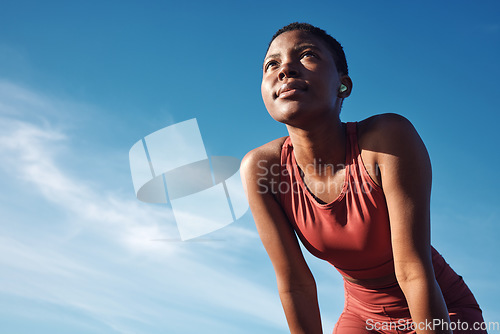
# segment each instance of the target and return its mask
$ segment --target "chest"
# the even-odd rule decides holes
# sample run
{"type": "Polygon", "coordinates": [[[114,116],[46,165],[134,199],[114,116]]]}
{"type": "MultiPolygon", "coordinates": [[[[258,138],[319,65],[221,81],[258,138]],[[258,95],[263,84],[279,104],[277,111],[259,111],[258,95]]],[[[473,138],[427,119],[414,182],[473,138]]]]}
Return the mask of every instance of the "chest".
{"type": "Polygon", "coordinates": [[[329,169],[325,168],[324,171],[320,169],[318,174],[312,176],[303,172],[301,174],[302,179],[306,188],[319,203],[324,204],[332,202],[339,197],[347,181],[346,178],[346,170],[345,166],[339,166],[337,170],[333,168],[329,169]]]}
{"type": "Polygon", "coordinates": [[[383,198],[377,199],[370,197],[358,196],[358,192],[363,190],[350,184],[340,193],[337,201],[326,205],[319,206],[305,197],[301,199],[299,193],[287,211],[287,215],[293,221],[299,236],[310,252],[319,257],[336,252],[355,252],[364,253],[379,248],[382,244],[390,248],[390,232],[389,219],[385,202],[383,198]]]}

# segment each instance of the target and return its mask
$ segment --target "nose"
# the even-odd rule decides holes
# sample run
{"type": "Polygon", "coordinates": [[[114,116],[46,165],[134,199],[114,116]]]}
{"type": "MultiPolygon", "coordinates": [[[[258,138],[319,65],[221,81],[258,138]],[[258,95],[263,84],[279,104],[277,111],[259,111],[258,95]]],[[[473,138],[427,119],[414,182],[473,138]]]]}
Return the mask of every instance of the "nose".
{"type": "Polygon", "coordinates": [[[282,80],[286,78],[288,78],[297,77],[299,74],[299,72],[294,65],[288,62],[282,64],[280,70],[278,74],[279,79],[282,80]]]}

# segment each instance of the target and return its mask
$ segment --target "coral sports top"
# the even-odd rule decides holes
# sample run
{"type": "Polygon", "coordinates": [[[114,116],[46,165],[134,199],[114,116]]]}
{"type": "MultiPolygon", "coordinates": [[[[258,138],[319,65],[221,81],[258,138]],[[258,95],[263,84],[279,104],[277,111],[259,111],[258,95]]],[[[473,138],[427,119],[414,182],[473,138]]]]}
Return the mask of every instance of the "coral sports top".
{"type": "Polygon", "coordinates": [[[289,137],[284,142],[281,153],[281,166],[279,188],[279,200],[289,220],[293,224],[298,236],[306,248],[314,255],[331,263],[342,275],[357,279],[366,279],[383,277],[394,273],[394,268],[388,210],[384,194],[382,188],[373,181],[366,170],[360,154],[357,138],[357,123],[347,123],[347,140],[344,184],[338,197],[330,203],[320,203],[304,184],[300,170],[295,159],[293,147],[289,137]]]}

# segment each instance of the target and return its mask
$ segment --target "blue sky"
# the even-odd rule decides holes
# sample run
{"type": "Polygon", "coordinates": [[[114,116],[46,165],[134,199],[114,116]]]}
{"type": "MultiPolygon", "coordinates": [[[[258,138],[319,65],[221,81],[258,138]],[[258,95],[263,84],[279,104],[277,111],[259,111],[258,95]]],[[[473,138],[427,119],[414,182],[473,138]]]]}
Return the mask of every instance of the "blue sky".
{"type": "MultiPolygon", "coordinates": [[[[178,237],[177,227],[168,206],[143,203],[135,199],[127,153],[135,142],[160,128],[196,117],[209,156],[243,157],[248,150],[286,134],[286,129],[268,116],[260,96],[261,63],[270,37],[279,27],[294,21],[306,21],[324,28],[344,45],[354,85],[353,94],[345,101],[341,116],[343,121],[356,121],[378,113],[395,112],[410,118],[426,143],[433,164],[432,243],[474,291],[487,321],[500,321],[499,253],[497,244],[500,237],[498,195],[499,97],[500,5],[495,1],[386,1],[383,5],[377,1],[281,2],[257,1],[245,3],[230,2],[36,1],[2,1],[0,7],[0,212],[0,326],[3,333],[288,333],[271,265],[262,246],[249,213],[231,225],[209,235],[204,242],[164,242],[178,237]]],[[[330,265],[306,256],[317,281],[325,334],[330,332],[344,305],[341,277],[330,265]]]]}

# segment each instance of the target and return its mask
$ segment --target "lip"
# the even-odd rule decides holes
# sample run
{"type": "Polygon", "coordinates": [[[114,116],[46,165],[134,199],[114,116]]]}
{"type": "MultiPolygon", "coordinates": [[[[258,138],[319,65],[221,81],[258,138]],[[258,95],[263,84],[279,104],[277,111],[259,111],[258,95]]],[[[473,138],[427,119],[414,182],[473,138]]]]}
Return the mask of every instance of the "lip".
{"type": "Polygon", "coordinates": [[[298,81],[292,81],[281,85],[277,92],[277,98],[285,98],[293,96],[300,92],[305,91],[307,90],[307,86],[304,82],[298,81]]]}

